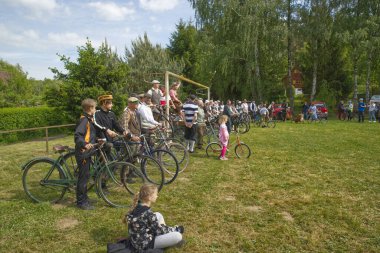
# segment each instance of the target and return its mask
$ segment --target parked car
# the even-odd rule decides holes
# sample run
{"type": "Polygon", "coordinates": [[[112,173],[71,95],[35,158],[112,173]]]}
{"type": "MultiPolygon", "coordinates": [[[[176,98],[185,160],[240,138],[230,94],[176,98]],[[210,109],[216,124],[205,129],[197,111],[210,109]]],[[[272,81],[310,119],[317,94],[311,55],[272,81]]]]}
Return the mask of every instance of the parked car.
{"type": "Polygon", "coordinates": [[[328,109],[325,103],[326,102],[320,101],[315,101],[314,104],[316,105],[317,109],[317,114],[319,118],[325,118],[327,121],[328,115],[328,109]]]}
{"type": "Polygon", "coordinates": [[[370,103],[375,102],[376,103],[380,103],[380,95],[373,95],[370,100],[370,103]]]}

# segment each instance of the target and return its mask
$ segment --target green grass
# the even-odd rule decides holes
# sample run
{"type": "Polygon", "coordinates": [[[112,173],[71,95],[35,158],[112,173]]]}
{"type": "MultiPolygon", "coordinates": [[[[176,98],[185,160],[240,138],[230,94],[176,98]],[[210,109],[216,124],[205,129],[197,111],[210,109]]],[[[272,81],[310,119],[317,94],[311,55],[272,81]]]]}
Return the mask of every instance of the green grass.
{"type": "MultiPolygon", "coordinates": [[[[233,159],[231,153],[229,162],[207,158],[204,151],[198,151],[193,155],[188,169],[172,184],[162,190],[153,209],[162,213],[169,225],[179,224],[185,226],[186,245],[181,249],[172,249],[167,252],[380,252],[380,124],[330,121],[325,125],[310,124],[279,123],[275,129],[251,128],[250,132],[240,136],[251,148],[254,154],[247,160],[233,159]]],[[[0,252],[106,252],[106,243],[127,235],[127,228],[120,221],[127,210],[110,208],[99,198],[95,211],[82,211],[74,207],[74,193],[67,193],[62,204],[54,205],[32,203],[23,192],[20,165],[36,156],[44,156],[45,142],[29,142],[0,147],[0,252]]],[[[51,141],[50,145],[57,143],[73,145],[73,137],[51,141]]]]}

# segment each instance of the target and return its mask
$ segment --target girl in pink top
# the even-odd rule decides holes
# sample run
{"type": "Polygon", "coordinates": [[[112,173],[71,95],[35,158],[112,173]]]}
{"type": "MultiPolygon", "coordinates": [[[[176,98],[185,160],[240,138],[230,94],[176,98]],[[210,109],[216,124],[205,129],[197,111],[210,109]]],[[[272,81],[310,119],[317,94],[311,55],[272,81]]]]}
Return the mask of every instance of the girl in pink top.
{"type": "Polygon", "coordinates": [[[221,117],[220,115],[219,122],[220,127],[219,130],[219,139],[222,146],[221,154],[220,156],[220,160],[228,160],[227,156],[226,158],[225,156],[227,149],[228,142],[229,138],[229,134],[227,128],[226,123],[228,120],[228,116],[226,115],[222,115],[221,117]]]}

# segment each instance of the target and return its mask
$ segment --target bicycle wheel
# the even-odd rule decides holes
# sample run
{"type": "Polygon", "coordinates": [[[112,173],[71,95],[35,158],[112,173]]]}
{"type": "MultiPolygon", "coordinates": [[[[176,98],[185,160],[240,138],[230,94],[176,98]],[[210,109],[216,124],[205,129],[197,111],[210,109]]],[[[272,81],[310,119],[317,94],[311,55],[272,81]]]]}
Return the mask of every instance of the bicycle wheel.
{"type": "Polygon", "coordinates": [[[66,167],[67,170],[70,175],[73,179],[77,179],[78,177],[79,169],[75,156],[75,151],[71,151],[67,153],[63,156],[63,158],[60,164],[62,167],[66,167]]]}
{"type": "Polygon", "coordinates": [[[267,122],[267,127],[271,128],[275,128],[276,124],[277,123],[273,120],[271,120],[267,122]]]}
{"type": "Polygon", "coordinates": [[[206,153],[208,157],[214,157],[216,158],[220,156],[222,148],[221,144],[220,144],[216,142],[211,142],[213,143],[209,143],[206,148],[206,153]]]}
{"type": "Polygon", "coordinates": [[[162,188],[165,181],[163,169],[161,165],[157,160],[152,157],[144,155],[138,155],[136,160],[140,160],[141,171],[149,183],[157,185],[159,192],[162,188]]]}
{"type": "Polygon", "coordinates": [[[249,146],[243,143],[241,143],[236,145],[234,150],[235,154],[238,158],[249,158],[251,154],[251,150],[250,150],[249,146]]]}
{"type": "Polygon", "coordinates": [[[55,164],[55,161],[47,158],[40,159],[36,159],[25,166],[22,178],[23,186],[25,192],[33,201],[38,202],[48,202],[55,203],[61,200],[65,193],[68,187],[63,181],[66,178],[62,168],[55,164]]]}
{"type": "MultiPolygon", "coordinates": [[[[131,206],[133,201],[133,197],[128,194],[127,188],[125,183],[127,178],[125,174],[131,170],[138,170],[135,166],[129,163],[125,162],[117,162],[108,164],[108,170],[105,166],[100,174],[99,173],[96,179],[96,188],[100,197],[109,205],[115,207],[126,207],[131,206]]],[[[132,179],[134,179],[137,185],[141,186],[144,182],[143,178],[136,177],[132,179]]]]}
{"type": "Polygon", "coordinates": [[[249,131],[249,125],[245,122],[241,122],[237,124],[237,131],[242,134],[243,134],[249,131]]]}
{"type": "Polygon", "coordinates": [[[131,195],[135,195],[140,190],[141,186],[148,182],[147,180],[140,169],[136,168],[136,166],[133,167],[129,166],[128,167],[124,167],[122,172],[121,174],[121,178],[124,185],[127,190],[131,195]]]}
{"type": "Polygon", "coordinates": [[[174,133],[173,126],[171,122],[164,114],[160,114],[158,117],[158,122],[162,123],[163,125],[164,127],[165,125],[166,131],[166,137],[174,137],[174,133]]]}
{"type": "Polygon", "coordinates": [[[169,184],[173,182],[177,177],[179,172],[179,165],[176,158],[170,151],[161,149],[155,149],[151,154],[160,164],[162,167],[164,174],[164,184],[169,184]]]}
{"type": "Polygon", "coordinates": [[[158,149],[162,149],[170,151],[175,157],[177,160],[179,167],[179,173],[183,172],[187,167],[189,163],[189,153],[185,147],[185,146],[175,139],[173,139],[169,138],[158,147],[158,149]]]}

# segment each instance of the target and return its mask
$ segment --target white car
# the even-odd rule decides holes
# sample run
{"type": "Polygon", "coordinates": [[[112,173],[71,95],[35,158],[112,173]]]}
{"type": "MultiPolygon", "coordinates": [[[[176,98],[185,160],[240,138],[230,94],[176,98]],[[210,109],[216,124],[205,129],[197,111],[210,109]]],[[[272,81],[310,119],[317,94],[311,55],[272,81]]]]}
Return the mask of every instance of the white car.
{"type": "Polygon", "coordinates": [[[370,100],[370,103],[375,102],[376,103],[380,103],[380,95],[373,95],[370,100]]]}

